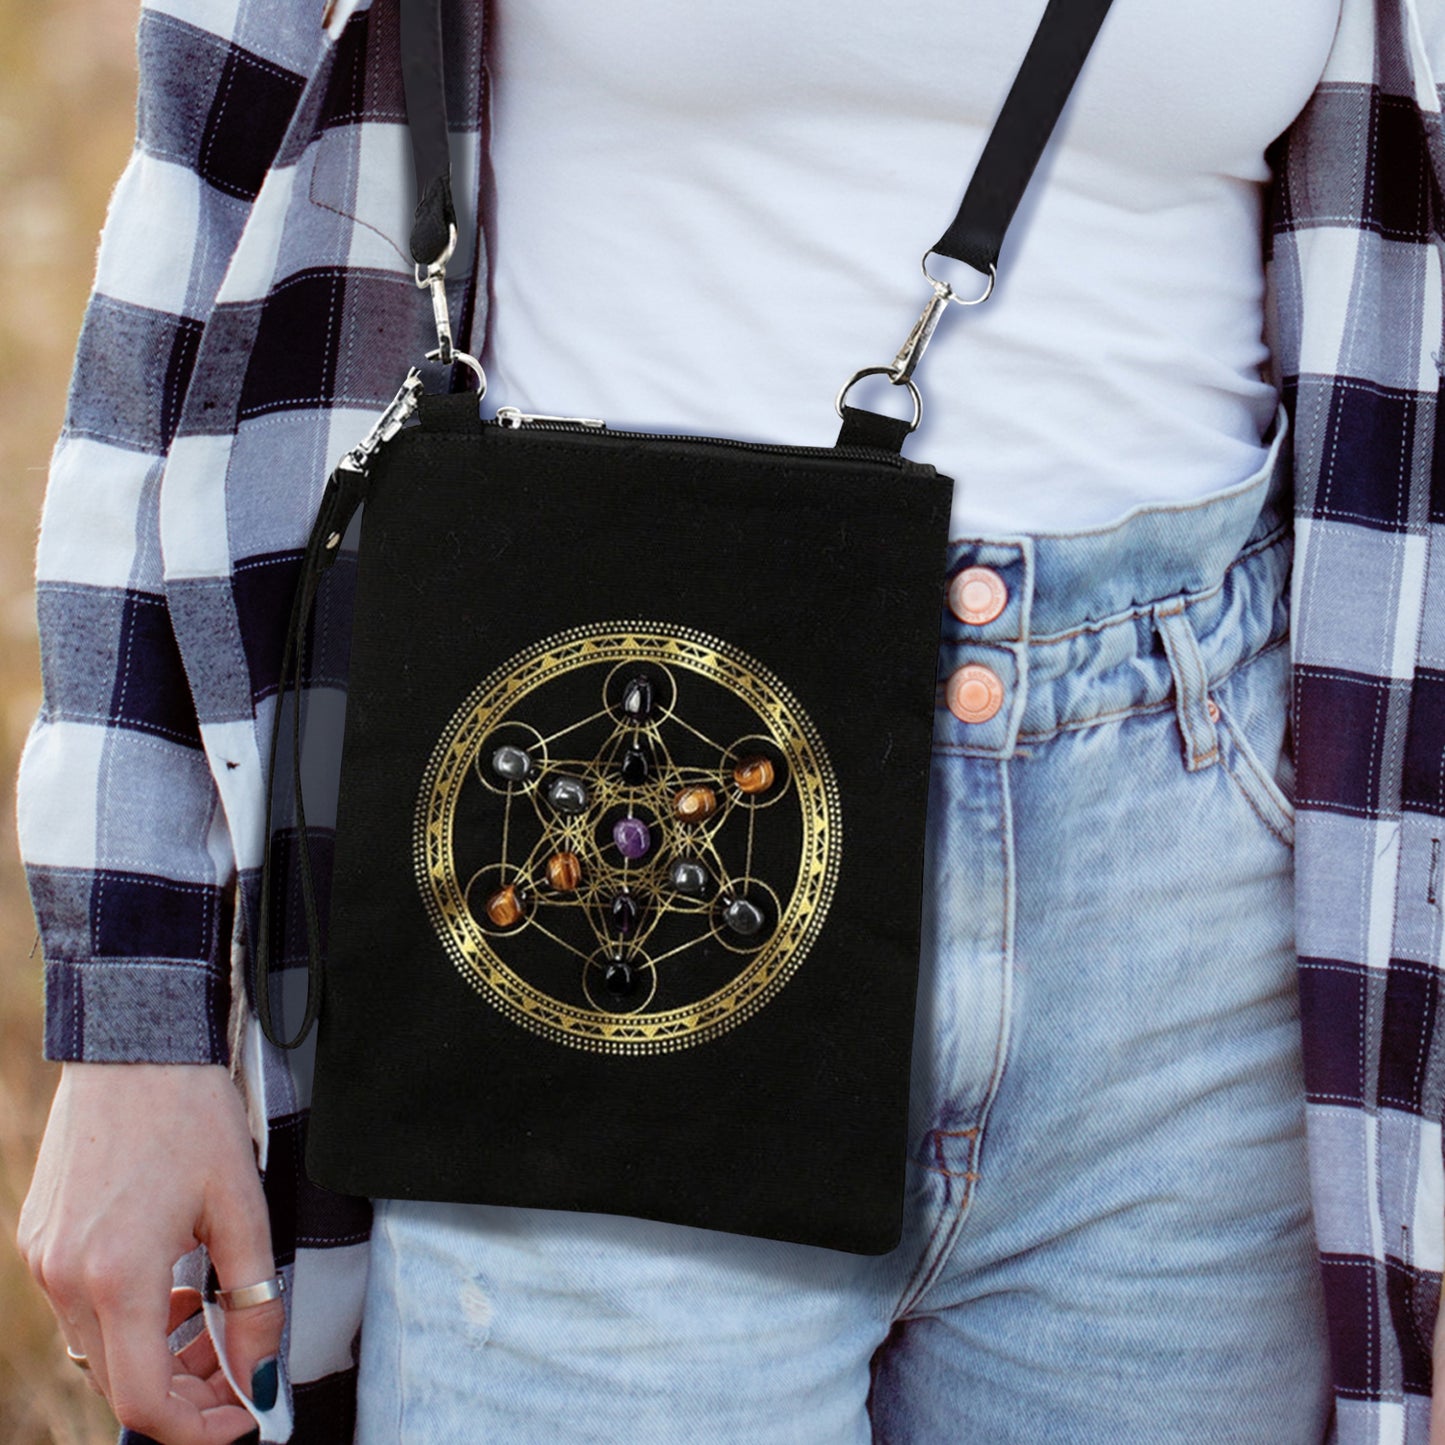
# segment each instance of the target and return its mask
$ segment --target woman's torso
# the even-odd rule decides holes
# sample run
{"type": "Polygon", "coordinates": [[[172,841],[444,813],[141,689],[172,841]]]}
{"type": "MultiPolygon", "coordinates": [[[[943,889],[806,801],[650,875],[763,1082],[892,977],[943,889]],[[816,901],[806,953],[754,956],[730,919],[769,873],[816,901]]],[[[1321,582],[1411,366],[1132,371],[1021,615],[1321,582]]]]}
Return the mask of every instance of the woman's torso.
{"type": "MultiPolygon", "coordinates": [[[[971,12],[943,7],[735,3],[722,10],[644,0],[604,10],[553,0],[498,0],[489,36],[492,169],[486,220],[493,295],[484,358],[495,402],[543,412],[603,416],[612,426],[828,445],[838,432],[832,397],[855,368],[889,362],[928,294],[917,262],[951,217],[1043,10],[1043,2],[971,12]]],[[[1277,395],[1267,376],[1261,235],[1266,146],[1298,114],[1316,85],[1336,26],[1340,1],[1226,0],[1201,10],[1157,0],[1116,0],[1007,234],[994,295],[978,308],[950,308],[919,370],[925,421],[906,451],[956,478],[953,535],[1054,531],[1105,523],[1138,503],[1187,500],[1246,476],[1259,466],[1277,395]]],[[[955,267],[960,292],[978,294],[978,274],[955,267]]]]}

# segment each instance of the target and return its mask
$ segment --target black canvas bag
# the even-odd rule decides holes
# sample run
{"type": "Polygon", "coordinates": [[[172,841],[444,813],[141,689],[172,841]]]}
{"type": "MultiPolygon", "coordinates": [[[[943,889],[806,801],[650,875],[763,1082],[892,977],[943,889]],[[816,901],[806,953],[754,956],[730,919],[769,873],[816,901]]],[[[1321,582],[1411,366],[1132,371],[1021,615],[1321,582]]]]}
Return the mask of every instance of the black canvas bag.
{"type": "MultiPolygon", "coordinates": [[[[953,291],[935,281],[929,303],[893,365],[856,372],[836,399],[843,424],[836,447],[796,447],[614,431],[586,420],[481,414],[479,392],[426,394],[415,367],[373,432],[332,472],[301,565],[280,677],[296,686],[292,778],[309,967],[306,1015],[290,1040],[277,1033],[271,984],[271,797],[252,1000],[267,1038],[289,1049],[318,1024],[305,1168],[313,1181],[345,1193],[618,1213],[873,1254],[900,1240],[940,607],[953,481],[899,452],[921,405],[910,374],[953,291]],[[324,970],[300,785],[300,686],[311,604],[358,506],[362,513],[324,970]],[[848,386],[871,371],[907,388],[915,406],[911,423],[847,405],[848,386]]],[[[952,226],[934,249],[994,275],[1001,239],[1109,5],[1051,0],[952,226]]],[[[442,106],[438,0],[403,7],[404,73],[419,196],[411,247],[436,306],[439,360],[481,366],[452,348],[440,278],[455,241],[442,106]]]]}

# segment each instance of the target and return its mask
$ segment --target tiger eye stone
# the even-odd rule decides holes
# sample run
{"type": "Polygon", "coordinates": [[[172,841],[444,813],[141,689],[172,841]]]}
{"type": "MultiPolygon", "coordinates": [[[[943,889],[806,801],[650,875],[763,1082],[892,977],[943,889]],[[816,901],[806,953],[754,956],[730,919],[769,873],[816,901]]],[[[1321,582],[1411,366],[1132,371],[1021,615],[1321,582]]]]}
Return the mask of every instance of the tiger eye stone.
{"type": "Polygon", "coordinates": [[[713,816],[717,809],[717,795],[712,789],[704,785],[693,785],[680,790],[675,796],[673,802],[674,811],[679,820],[685,823],[695,823],[704,821],[713,816]]]}
{"type": "Polygon", "coordinates": [[[767,791],[773,784],[775,776],[773,764],[767,757],[754,756],[740,760],[733,770],[733,777],[736,784],[744,794],[756,795],[767,791]]]}
{"type": "Polygon", "coordinates": [[[491,922],[499,928],[509,928],[520,922],[525,914],[525,897],[513,884],[508,884],[490,896],[486,904],[486,913],[491,922]]]}
{"type": "Polygon", "coordinates": [[[569,892],[575,890],[580,882],[582,870],[580,861],[576,855],[569,851],[559,851],[550,857],[546,866],[546,874],[549,885],[555,890],[561,892],[569,892]]]}

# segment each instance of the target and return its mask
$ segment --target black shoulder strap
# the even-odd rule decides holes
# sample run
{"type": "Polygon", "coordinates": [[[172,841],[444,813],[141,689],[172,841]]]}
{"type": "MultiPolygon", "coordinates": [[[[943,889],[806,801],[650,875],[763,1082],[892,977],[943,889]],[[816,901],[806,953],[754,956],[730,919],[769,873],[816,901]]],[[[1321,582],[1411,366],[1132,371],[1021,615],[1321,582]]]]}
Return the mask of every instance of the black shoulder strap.
{"type": "Polygon", "coordinates": [[[956,215],[931,251],[966,263],[984,272],[997,263],[1007,229],[1059,118],[1106,15],[1112,0],[1050,0],[983,150],[956,215]]]}
{"type": "MultiPolygon", "coordinates": [[[[1112,0],[1048,0],[1042,19],[1011,86],[957,212],[930,252],[956,259],[985,272],[997,263],[1007,228],[1033,174],[1109,8],[1112,0]]],[[[411,132],[417,201],[410,241],[413,259],[424,267],[436,261],[445,250],[455,218],[451,195],[442,60],[441,0],[400,0],[405,102],[411,132]]]]}

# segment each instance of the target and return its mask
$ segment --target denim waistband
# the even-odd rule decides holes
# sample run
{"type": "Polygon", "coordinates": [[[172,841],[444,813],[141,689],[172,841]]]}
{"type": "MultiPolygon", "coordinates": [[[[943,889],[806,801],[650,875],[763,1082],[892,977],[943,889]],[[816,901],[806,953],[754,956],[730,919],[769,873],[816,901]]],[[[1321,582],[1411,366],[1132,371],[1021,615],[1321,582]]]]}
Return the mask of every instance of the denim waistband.
{"type": "Polygon", "coordinates": [[[1212,733],[1207,688],[1288,635],[1288,586],[1292,552],[1292,453],[1288,413],[1281,398],[1270,426],[1267,454],[1258,469],[1247,478],[1188,503],[1138,506],[1109,526],[1075,532],[954,539],[949,545],[947,576],[951,584],[967,570],[983,605],[956,609],[958,588],[951,586],[944,604],[935,717],[935,750],[1001,758],[1061,731],[1099,724],[1133,713],[1178,706],[1189,746],[1197,750],[1212,733]],[[949,707],[961,695],[969,721],[949,707]]]}

